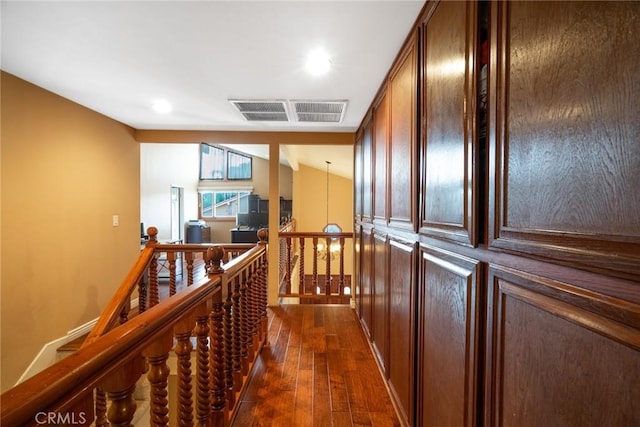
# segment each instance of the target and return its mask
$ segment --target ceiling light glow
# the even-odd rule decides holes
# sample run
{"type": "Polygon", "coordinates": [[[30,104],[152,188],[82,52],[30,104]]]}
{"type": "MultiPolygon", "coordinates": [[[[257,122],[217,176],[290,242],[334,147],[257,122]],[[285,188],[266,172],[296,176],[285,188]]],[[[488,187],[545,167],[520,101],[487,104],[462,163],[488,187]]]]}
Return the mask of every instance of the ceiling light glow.
{"type": "Polygon", "coordinates": [[[172,107],[170,103],[168,101],[164,100],[158,100],[153,104],[153,108],[156,112],[164,114],[168,113],[172,111],[172,107]]]}
{"type": "Polygon", "coordinates": [[[322,75],[327,73],[331,67],[331,62],[328,55],[324,50],[320,49],[316,49],[309,54],[307,58],[306,67],[309,73],[313,75],[322,75]]]}

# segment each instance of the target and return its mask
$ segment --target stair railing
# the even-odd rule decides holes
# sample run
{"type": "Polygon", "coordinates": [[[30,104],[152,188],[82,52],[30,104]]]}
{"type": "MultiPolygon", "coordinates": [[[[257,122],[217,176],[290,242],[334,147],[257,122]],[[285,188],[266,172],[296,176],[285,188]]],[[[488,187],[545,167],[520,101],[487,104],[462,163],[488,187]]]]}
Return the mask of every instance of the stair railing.
{"type": "Polygon", "coordinates": [[[134,390],[144,372],[149,382],[149,424],[156,426],[169,425],[168,402],[168,357],[172,350],[177,356],[177,417],[180,425],[227,425],[235,412],[239,394],[244,386],[254,359],[266,341],[267,270],[266,229],[259,232],[261,240],[257,245],[165,245],[156,242],[157,230],[152,227],[149,231],[150,241],[110,302],[82,347],[74,353],[1,395],[0,424],[10,426],[51,424],[62,425],[96,425],[131,426],[136,412],[134,390]],[[183,256],[189,274],[188,285],[160,300],[157,277],[159,256],[165,253],[171,275],[177,274],[175,261],[183,256]],[[201,255],[205,273],[195,278],[189,262],[201,255]],[[132,297],[137,291],[139,300],[137,310],[131,310],[132,297]],[[195,351],[195,383],[191,360],[195,351]],[[234,254],[232,260],[227,256],[229,252],[234,254]],[[192,336],[197,344],[193,349],[192,336]]]}
{"type": "Polygon", "coordinates": [[[350,277],[346,272],[347,245],[353,241],[353,232],[297,232],[279,232],[281,251],[280,260],[284,265],[279,288],[279,298],[300,298],[300,302],[349,303],[353,293],[350,277]]]}

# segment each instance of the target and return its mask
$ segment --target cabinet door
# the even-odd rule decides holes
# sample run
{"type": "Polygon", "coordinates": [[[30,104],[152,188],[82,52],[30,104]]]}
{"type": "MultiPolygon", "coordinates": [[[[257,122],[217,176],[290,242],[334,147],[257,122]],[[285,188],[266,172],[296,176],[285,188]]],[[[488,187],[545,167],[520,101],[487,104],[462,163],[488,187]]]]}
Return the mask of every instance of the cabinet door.
{"type": "Polygon", "coordinates": [[[485,426],[526,427],[561,425],[590,426],[640,426],[640,334],[640,305],[576,287],[571,284],[516,269],[493,265],[489,270],[488,350],[486,363],[487,379],[485,396],[486,404],[485,426]]]}
{"type": "Polygon", "coordinates": [[[373,301],[373,236],[371,230],[367,228],[362,228],[361,239],[361,253],[360,296],[361,308],[360,317],[364,328],[368,336],[371,337],[373,329],[373,311],[372,307],[373,301]]]}
{"type": "Polygon", "coordinates": [[[492,5],[492,55],[490,73],[490,116],[495,118],[494,131],[490,128],[490,238],[491,247],[552,259],[556,262],[640,281],[640,117],[639,103],[640,95],[640,2],[498,2],[492,5]]]}
{"type": "Polygon", "coordinates": [[[388,99],[384,90],[374,105],[373,137],[374,153],[374,184],[374,202],[373,206],[374,210],[374,221],[385,224],[387,221],[387,179],[388,169],[387,165],[388,157],[388,128],[389,116],[388,99]]]}
{"type": "Polygon", "coordinates": [[[416,277],[416,244],[394,237],[390,237],[388,249],[389,253],[389,347],[388,380],[390,389],[399,407],[400,414],[407,425],[414,425],[414,379],[416,378],[414,366],[415,337],[416,277]]]}
{"type": "Polygon", "coordinates": [[[390,226],[416,231],[417,205],[417,151],[417,58],[416,35],[409,42],[401,54],[399,60],[396,65],[391,71],[388,84],[388,90],[390,114],[390,138],[388,186],[391,190],[389,196],[390,226]]]}
{"type": "Polygon", "coordinates": [[[476,26],[470,23],[475,22],[476,10],[475,2],[440,2],[423,24],[423,111],[424,129],[422,144],[422,153],[424,160],[422,197],[423,203],[420,233],[473,245],[477,244],[477,205],[476,176],[478,172],[476,161],[477,145],[475,141],[473,107],[475,103],[475,82],[473,61],[476,43],[476,26]]]}
{"type": "Polygon", "coordinates": [[[420,254],[420,291],[418,303],[420,316],[420,324],[418,360],[419,372],[418,413],[420,426],[475,426],[478,415],[477,401],[480,388],[478,382],[480,354],[479,330],[482,319],[481,298],[483,294],[479,274],[480,262],[433,247],[422,246],[420,254]]]}

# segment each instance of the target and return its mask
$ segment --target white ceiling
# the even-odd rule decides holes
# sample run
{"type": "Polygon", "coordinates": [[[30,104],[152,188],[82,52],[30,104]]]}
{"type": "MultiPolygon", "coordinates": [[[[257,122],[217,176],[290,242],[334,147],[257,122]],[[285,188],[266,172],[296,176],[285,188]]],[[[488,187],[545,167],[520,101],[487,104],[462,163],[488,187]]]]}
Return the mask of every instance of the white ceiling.
{"type": "MultiPolygon", "coordinates": [[[[424,0],[364,1],[108,1],[1,1],[1,66],[3,70],[137,129],[260,131],[352,132],[356,130],[422,7],[424,0]],[[293,100],[348,100],[342,123],[319,123],[247,122],[228,99],[293,100]],[[323,48],[331,58],[332,68],[325,76],[312,76],[304,68],[305,56],[315,48],[323,48]],[[170,114],[157,114],[150,106],[158,99],[167,99],[174,107],[170,114]]],[[[292,164],[308,157],[320,162],[324,169],[325,160],[335,161],[296,149],[283,151],[300,152],[292,164]]],[[[335,157],[348,156],[337,148],[335,157]]]]}

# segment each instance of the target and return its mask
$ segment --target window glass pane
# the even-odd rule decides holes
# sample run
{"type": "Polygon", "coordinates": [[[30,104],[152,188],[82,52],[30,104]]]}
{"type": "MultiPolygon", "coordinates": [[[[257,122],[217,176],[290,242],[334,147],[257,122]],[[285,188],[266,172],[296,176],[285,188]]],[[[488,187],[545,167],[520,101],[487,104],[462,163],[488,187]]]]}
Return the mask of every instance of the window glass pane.
{"type": "Polygon", "coordinates": [[[200,180],[224,180],[224,150],[220,148],[211,146],[207,144],[201,144],[200,162],[200,180]]]}
{"type": "Polygon", "coordinates": [[[202,193],[202,217],[213,217],[214,213],[213,208],[213,193],[209,192],[204,192],[206,193],[202,193]]]}
{"type": "Polygon", "coordinates": [[[252,161],[251,157],[228,151],[228,156],[227,179],[231,180],[246,179],[251,179],[252,175],[252,161]]]}

